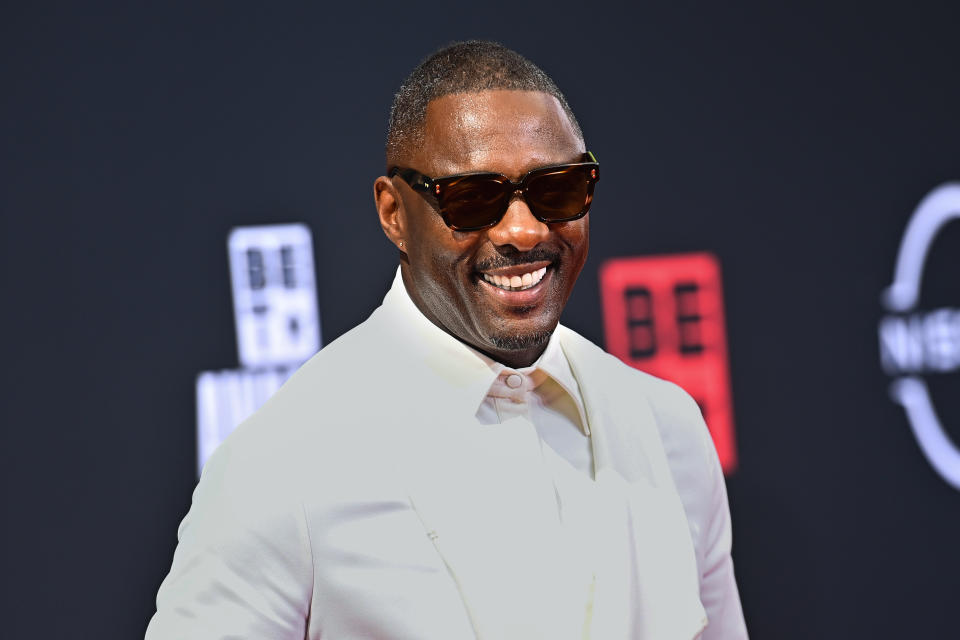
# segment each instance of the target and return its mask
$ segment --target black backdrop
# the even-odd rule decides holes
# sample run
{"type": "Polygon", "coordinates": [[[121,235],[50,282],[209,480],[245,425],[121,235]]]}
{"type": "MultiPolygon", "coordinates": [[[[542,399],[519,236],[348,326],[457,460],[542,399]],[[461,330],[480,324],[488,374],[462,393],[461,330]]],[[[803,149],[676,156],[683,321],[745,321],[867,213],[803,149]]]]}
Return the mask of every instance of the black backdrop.
{"type": "MultiPolygon", "coordinates": [[[[142,636],[195,483],[194,377],[198,372],[237,364],[224,237],[233,225],[304,220],[313,229],[325,343],[363,319],[382,297],[396,261],[375,220],[370,184],[382,169],[382,146],[391,95],[417,60],[451,39],[497,38],[540,63],[565,91],[605,169],[592,215],[592,253],[564,321],[602,345],[597,268],[607,257],[696,250],[713,250],[723,267],[740,466],[728,482],[735,529],[735,557],[747,621],[755,638],[955,637],[960,576],[960,494],[934,473],[921,454],[879,364],[876,330],[902,230],[920,197],[942,182],[960,178],[958,4],[826,3],[819,7],[761,3],[731,8],[708,2],[599,7],[588,3],[357,6],[229,2],[186,5],[123,3],[19,4],[4,7],[0,21],[0,185],[3,304],[3,636],[128,638],[142,636]]],[[[956,274],[960,258],[940,249],[937,263],[956,274]]]]}

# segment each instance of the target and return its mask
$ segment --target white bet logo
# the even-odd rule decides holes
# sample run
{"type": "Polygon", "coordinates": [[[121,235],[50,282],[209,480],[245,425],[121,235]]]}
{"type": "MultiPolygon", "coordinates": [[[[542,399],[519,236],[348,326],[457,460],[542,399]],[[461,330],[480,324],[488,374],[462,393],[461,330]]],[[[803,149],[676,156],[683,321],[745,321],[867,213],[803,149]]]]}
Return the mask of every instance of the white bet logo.
{"type": "Polygon", "coordinates": [[[228,247],[240,368],[201,372],[196,381],[197,419],[197,462],[199,471],[216,448],[229,433],[261,406],[299,366],[317,352],[321,345],[311,236],[307,227],[301,224],[238,227],[229,234],[228,247]]]}
{"type": "Polygon", "coordinates": [[[320,349],[320,329],[315,287],[311,235],[303,224],[235,228],[230,234],[228,244],[239,358],[243,367],[301,364],[320,349]]]}

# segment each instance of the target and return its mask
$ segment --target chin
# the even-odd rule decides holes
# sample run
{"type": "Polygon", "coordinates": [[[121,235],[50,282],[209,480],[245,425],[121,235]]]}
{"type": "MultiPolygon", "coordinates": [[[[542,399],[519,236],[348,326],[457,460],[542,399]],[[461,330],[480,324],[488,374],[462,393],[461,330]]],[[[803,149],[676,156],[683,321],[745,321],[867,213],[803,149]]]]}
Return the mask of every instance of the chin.
{"type": "Polygon", "coordinates": [[[494,347],[498,350],[507,352],[514,351],[526,351],[544,346],[548,343],[553,331],[542,330],[540,331],[517,333],[505,333],[489,336],[489,340],[494,347]]]}

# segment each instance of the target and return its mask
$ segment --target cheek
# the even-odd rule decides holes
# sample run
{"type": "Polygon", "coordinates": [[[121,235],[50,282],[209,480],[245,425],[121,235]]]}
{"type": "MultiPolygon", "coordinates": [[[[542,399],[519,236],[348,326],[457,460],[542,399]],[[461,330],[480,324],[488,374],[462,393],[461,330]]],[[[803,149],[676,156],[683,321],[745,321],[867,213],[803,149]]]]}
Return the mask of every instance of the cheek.
{"type": "Polygon", "coordinates": [[[585,217],[582,221],[577,221],[575,226],[564,230],[562,237],[563,242],[570,248],[572,264],[578,272],[585,261],[588,253],[589,245],[589,228],[585,217]]]}
{"type": "Polygon", "coordinates": [[[430,245],[425,247],[416,266],[420,271],[424,287],[431,291],[438,305],[448,308],[461,307],[460,300],[464,297],[464,293],[471,285],[470,278],[471,270],[463,256],[462,252],[456,243],[440,242],[434,237],[430,245]]]}
{"type": "Polygon", "coordinates": [[[476,238],[449,229],[440,221],[441,227],[429,229],[427,233],[423,234],[420,240],[423,244],[421,266],[428,270],[431,277],[439,283],[441,287],[449,289],[457,287],[473,273],[471,258],[476,238]]]}
{"type": "Polygon", "coordinates": [[[450,242],[450,231],[434,211],[420,207],[410,209],[408,232],[408,255],[412,267],[422,281],[444,281],[444,273],[450,270],[451,253],[448,246],[450,242]]]}

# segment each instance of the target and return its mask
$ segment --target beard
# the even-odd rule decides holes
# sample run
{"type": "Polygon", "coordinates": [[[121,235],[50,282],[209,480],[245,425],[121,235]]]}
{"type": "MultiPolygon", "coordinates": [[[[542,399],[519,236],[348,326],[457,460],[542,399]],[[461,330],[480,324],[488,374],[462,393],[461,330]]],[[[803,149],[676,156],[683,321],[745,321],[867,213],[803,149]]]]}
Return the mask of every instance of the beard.
{"type": "Polygon", "coordinates": [[[537,331],[537,332],[522,334],[504,334],[489,336],[490,341],[498,349],[504,351],[523,351],[543,347],[547,344],[553,331],[537,331]]]}

